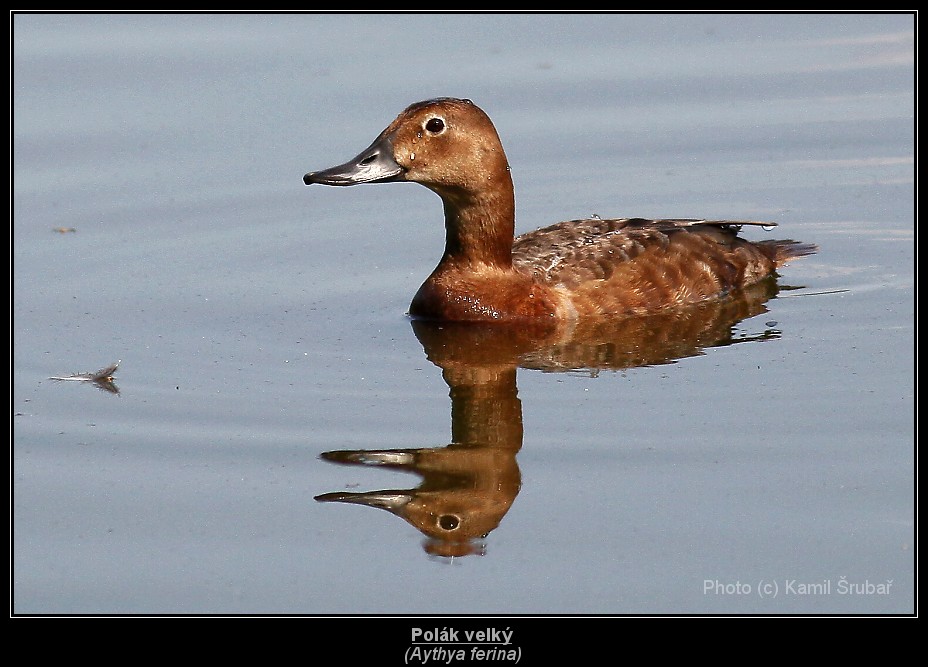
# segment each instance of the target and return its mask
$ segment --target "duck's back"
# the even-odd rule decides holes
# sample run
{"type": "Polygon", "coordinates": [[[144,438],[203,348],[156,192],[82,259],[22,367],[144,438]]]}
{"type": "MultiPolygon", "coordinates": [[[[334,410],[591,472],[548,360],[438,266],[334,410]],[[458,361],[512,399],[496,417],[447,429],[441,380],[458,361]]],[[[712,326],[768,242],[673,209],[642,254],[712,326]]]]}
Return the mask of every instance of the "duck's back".
{"type": "Polygon", "coordinates": [[[741,225],[758,225],[764,223],[681,219],[647,220],[639,218],[609,219],[594,218],[563,222],[519,236],[513,244],[513,264],[520,271],[531,274],[537,281],[566,293],[580,315],[634,315],[690,304],[721,296],[759,281],[772,274],[777,267],[790,259],[815,252],[815,247],[788,240],[752,242],[737,236],[741,225]]]}

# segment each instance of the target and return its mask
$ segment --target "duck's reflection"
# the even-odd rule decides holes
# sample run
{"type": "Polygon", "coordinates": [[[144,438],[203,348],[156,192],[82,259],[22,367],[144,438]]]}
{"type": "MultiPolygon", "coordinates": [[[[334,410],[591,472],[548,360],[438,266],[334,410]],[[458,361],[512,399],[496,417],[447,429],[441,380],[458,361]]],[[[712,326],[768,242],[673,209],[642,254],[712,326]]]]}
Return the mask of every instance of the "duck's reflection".
{"type": "Polygon", "coordinates": [[[435,323],[415,321],[411,324],[430,361],[439,366],[450,389],[452,423],[451,444],[439,448],[331,451],[321,455],[328,461],[351,465],[374,465],[418,474],[423,479],[417,488],[368,492],[334,492],[316,496],[316,501],[360,504],[384,509],[402,518],[426,535],[424,548],[430,555],[455,556],[484,553],[486,535],[498,526],[520,490],[521,477],[515,454],[521,449],[523,433],[521,403],[517,395],[516,372],[518,366],[552,372],[617,370],[668,363],[701,353],[707,348],[779,337],[779,332],[767,325],[756,334],[737,333],[736,326],[743,319],[766,312],[765,302],[779,290],[773,278],[735,296],[677,312],[578,327],[568,334],[489,325],[435,323]]]}

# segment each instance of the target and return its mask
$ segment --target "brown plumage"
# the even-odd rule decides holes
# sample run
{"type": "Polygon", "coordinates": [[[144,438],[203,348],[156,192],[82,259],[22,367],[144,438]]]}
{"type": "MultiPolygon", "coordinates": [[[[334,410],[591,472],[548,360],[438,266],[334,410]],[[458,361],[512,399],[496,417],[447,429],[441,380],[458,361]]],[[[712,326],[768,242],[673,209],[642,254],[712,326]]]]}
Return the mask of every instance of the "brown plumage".
{"type": "Polygon", "coordinates": [[[580,319],[642,315],[718,298],[764,279],[789,260],[816,252],[816,246],[788,240],[752,242],[737,235],[742,225],[775,225],[751,221],[713,221],[684,219],[648,220],[637,218],[572,220],[514,237],[515,199],[507,160],[494,126],[486,114],[469,100],[442,98],[413,104],[398,116],[365,151],[348,163],[303,176],[305,184],[349,185],[374,182],[410,181],[423,184],[443,198],[446,236],[444,255],[411,302],[410,315],[422,319],[538,323],[574,322],[580,319]]]}
{"type": "Polygon", "coordinates": [[[513,244],[513,265],[541,283],[568,291],[580,316],[639,315],[719,297],[763,279],[788,260],[814,251],[814,247],[788,240],[751,242],[737,236],[741,226],[762,223],[679,219],[653,220],[627,219],[588,219],[563,222],[519,236],[513,244]]]}

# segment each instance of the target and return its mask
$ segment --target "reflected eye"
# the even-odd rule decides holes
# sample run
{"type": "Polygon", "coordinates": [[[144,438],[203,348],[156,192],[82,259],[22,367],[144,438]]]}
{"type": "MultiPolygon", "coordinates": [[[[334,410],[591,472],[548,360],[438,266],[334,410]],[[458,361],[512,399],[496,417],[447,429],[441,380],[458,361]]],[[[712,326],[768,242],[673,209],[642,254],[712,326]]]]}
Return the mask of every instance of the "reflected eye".
{"type": "Polygon", "coordinates": [[[435,117],[428,120],[424,126],[427,131],[431,133],[436,134],[441,133],[445,128],[445,123],[441,118],[435,117]]]}
{"type": "Polygon", "coordinates": [[[455,530],[460,524],[460,520],[455,515],[448,514],[442,515],[438,518],[438,523],[441,528],[447,531],[455,530]]]}

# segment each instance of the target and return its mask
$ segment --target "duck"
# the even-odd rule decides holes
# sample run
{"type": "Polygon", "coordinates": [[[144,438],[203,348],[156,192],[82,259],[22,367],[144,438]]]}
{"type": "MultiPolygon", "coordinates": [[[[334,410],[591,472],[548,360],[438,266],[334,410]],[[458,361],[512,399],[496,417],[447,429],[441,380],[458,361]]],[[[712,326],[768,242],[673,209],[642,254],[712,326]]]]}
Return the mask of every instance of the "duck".
{"type": "Polygon", "coordinates": [[[792,240],[751,241],[739,235],[744,226],[776,227],[776,223],[742,220],[611,218],[591,217],[560,222],[515,237],[515,195],[510,166],[497,131],[489,116],[470,99],[441,97],[410,104],[368,146],[349,162],[303,175],[304,185],[350,186],[373,183],[411,182],[421,184],[441,197],[444,212],[445,244],[439,263],[414,295],[408,311],[410,318],[434,321],[558,325],[593,319],[637,317],[721,298],[776,275],[776,270],[791,260],[817,252],[817,246],[792,240]]]}

